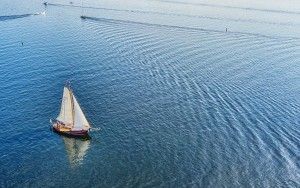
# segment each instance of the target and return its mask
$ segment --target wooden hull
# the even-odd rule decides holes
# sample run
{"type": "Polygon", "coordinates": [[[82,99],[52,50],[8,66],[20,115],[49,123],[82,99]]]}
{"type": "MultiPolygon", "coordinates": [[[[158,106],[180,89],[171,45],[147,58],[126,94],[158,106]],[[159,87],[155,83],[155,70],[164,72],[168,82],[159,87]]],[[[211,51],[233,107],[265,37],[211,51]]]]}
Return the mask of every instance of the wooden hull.
{"type": "Polygon", "coordinates": [[[66,128],[60,127],[62,126],[55,123],[53,125],[53,130],[58,133],[64,135],[72,137],[89,137],[88,132],[87,130],[80,130],[76,131],[66,128]]]}

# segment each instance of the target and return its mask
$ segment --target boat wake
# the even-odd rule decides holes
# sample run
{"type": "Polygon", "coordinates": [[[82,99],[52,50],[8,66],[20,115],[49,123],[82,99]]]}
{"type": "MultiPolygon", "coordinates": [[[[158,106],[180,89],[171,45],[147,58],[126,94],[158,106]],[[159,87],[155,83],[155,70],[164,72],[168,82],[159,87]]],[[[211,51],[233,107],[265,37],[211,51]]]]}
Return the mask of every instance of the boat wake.
{"type": "Polygon", "coordinates": [[[5,21],[17,19],[24,18],[37,15],[44,15],[46,14],[45,10],[44,12],[39,12],[31,14],[24,14],[18,15],[14,15],[0,16],[0,21],[5,21]]]}
{"type": "MultiPolygon", "coordinates": [[[[129,24],[133,24],[149,26],[162,27],[163,27],[178,29],[193,30],[198,31],[205,31],[217,32],[219,33],[224,31],[220,30],[208,29],[197,27],[190,27],[174,25],[160,24],[154,23],[140,22],[127,20],[115,19],[107,18],[93,17],[87,16],[83,16],[81,17],[85,19],[83,20],[89,20],[94,21],[111,23],[118,24],[125,24],[123,23],[129,24]]],[[[231,30],[231,33],[240,34],[244,34],[248,35],[264,37],[271,38],[281,38],[300,39],[297,37],[291,37],[277,36],[273,36],[256,33],[244,32],[236,32],[238,31],[232,32],[231,30]]]]}
{"type": "Polygon", "coordinates": [[[275,9],[265,9],[249,7],[232,6],[226,5],[211,4],[207,3],[199,3],[185,2],[169,0],[152,0],[150,1],[155,1],[167,3],[177,4],[188,5],[197,6],[210,7],[217,8],[232,9],[236,9],[246,11],[255,11],[262,12],[275,13],[286,14],[290,14],[299,15],[300,13],[299,11],[291,11],[275,9]]]}
{"type": "Polygon", "coordinates": [[[96,132],[102,130],[99,128],[90,128],[91,133],[92,132],[96,132]]]}
{"type": "Polygon", "coordinates": [[[122,12],[127,12],[141,14],[147,14],[156,15],[169,16],[182,17],[191,18],[206,19],[210,20],[229,21],[235,22],[250,23],[255,23],[271,25],[291,26],[300,26],[300,24],[299,23],[291,22],[276,22],[266,21],[254,19],[248,19],[232,18],[218,17],[199,15],[184,14],[176,13],[170,13],[153,11],[137,10],[125,9],[121,9],[102,7],[83,6],[75,5],[60,4],[52,3],[47,4],[49,5],[56,6],[69,7],[73,7],[89,9],[95,9],[111,11],[122,12]]]}

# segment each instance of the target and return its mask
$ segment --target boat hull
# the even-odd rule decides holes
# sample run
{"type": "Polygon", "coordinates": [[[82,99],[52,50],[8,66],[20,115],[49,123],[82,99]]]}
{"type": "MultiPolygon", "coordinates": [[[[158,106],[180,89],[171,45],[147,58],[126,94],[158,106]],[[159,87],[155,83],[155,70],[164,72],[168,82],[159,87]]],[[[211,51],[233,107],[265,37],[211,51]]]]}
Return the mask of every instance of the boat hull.
{"type": "Polygon", "coordinates": [[[56,133],[72,137],[89,137],[88,132],[88,130],[77,130],[79,131],[71,130],[72,129],[68,130],[64,129],[64,127],[62,130],[61,126],[57,125],[59,124],[54,123],[52,126],[54,132],[56,132],[56,133]]]}

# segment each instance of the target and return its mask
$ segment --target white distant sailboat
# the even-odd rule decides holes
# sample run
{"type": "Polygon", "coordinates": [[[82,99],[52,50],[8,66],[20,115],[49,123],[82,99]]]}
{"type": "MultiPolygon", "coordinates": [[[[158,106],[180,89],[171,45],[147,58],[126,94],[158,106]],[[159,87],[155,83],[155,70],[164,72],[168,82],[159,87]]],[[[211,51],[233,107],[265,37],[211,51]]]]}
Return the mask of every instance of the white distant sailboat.
{"type": "Polygon", "coordinates": [[[83,0],[81,2],[81,14],[80,18],[82,19],[86,19],[86,16],[83,15],[83,0]]]}
{"type": "Polygon", "coordinates": [[[60,112],[58,116],[54,122],[51,121],[53,128],[56,132],[72,136],[77,136],[81,137],[88,136],[88,132],[91,128],[89,123],[86,118],[78,102],[75,97],[71,88],[70,89],[70,85],[66,85],[64,88],[63,95],[60,112]]]}

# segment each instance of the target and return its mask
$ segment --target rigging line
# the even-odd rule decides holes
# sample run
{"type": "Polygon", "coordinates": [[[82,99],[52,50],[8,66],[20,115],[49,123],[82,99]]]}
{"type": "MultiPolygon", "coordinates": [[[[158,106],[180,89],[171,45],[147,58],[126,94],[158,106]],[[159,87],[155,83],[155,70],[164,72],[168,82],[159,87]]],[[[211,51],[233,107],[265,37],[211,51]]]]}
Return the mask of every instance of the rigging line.
{"type": "Polygon", "coordinates": [[[71,86],[68,87],[69,91],[71,103],[72,113],[72,119],[73,123],[72,121],[73,127],[74,129],[75,120],[75,116],[74,105],[73,96],[72,98],[73,94],[72,91],[70,87],[71,86]]]}
{"type": "Polygon", "coordinates": [[[61,101],[61,113],[63,114],[61,114],[64,119],[66,118],[66,100],[67,100],[65,96],[64,92],[63,90],[63,95],[61,101]]]}

